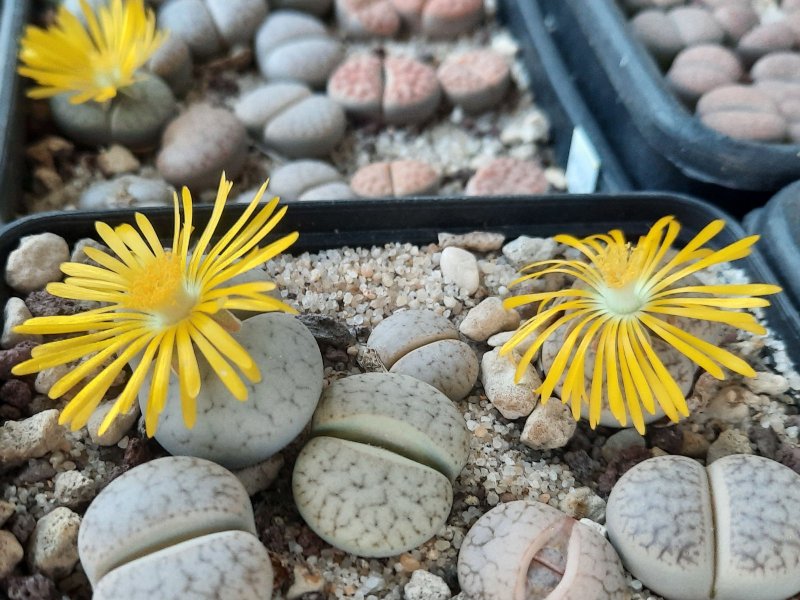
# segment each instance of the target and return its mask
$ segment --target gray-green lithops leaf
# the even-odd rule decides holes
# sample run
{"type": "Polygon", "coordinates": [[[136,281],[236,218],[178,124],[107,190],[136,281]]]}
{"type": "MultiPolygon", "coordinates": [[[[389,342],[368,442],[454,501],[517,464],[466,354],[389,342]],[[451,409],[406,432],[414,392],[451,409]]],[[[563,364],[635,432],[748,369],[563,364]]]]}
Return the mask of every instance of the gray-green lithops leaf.
{"type": "Polygon", "coordinates": [[[88,508],[81,524],[78,539],[78,549],[83,568],[92,586],[108,572],[145,554],[154,552],[183,540],[213,532],[235,530],[256,533],[252,509],[249,498],[243,486],[234,475],[219,465],[203,459],[183,456],[157,459],[134,468],[113,481],[99,494],[88,508]]]}
{"type": "Polygon", "coordinates": [[[498,505],[481,517],[469,531],[461,546],[458,562],[458,580],[466,597],[484,600],[619,600],[627,597],[625,578],[620,560],[613,548],[601,535],[551,506],[542,503],[526,501],[514,501],[498,505]]]}
{"type": "Polygon", "coordinates": [[[389,373],[368,373],[337,380],[325,391],[312,423],[312,439],[298,456],[293,477],[293,491],[300,513],[312,529],[333,545],[362,556],[390,556],[417,546],[435,534],[445,521],[452,503],[452,483],[467,461],[469,438],[462,416],[449,399],[431,386],[409,376],[389,373]]]}
{"type": "Polygon", "coordinates": [[[617,483],[610,495],[606,513],[609,536],[631,572],[647,586],[673,600],[781,600],[800,591],[800,480],[800,476],[782,464],[754,455],[731,455],[718,460],[706,468],[691,459],[674,456],[662,456],[644,461],[627,472],[617,483]]]}
{"type": "Polygon", "coordinates": [[[273,572],[268,552],[254,535],[240,531],[226,531],[191,539],[137,559],[111,571],[100,580],[93,590],[93,600],[142,600],[156,598],[171,598],[187,600],[208,598],[236,600],[269,600],[272,594],[273,572]]]}
{"type": "MultiPolygon", "coordinates": [[[[248,399],[242,403],[233,398],[216,373],[199,357],[202,386],[196,401],[198,416],[195,426],[190,430],[184,426],[178,386],[171,386],[155,437],[172,454],[188,454],[213,460],[229,468],[240,468],[263,461],[287,445],[306,425],[313,415],[322,390],[323,368],[319,348],[313,336],[301,322],[290,315],[276,312],[256,315],[242,322],[242,329],[233,336],[249,353],[259,366],[262,378],[260,382],[253,384],[244,379],[248,390],[248,399]]],[[[142,404],[147,401],[144,394],[139,398],[142,404]]]]}
{"type": "Polygon", "coordinates": [[[459,340],[458,330],[447,318],[428,310],[408,310],[395,313],[382,321],[373,329],[367,344],[370,348],[374,349],[388,370],[413,376],[434,386],[453,400],[458,400],[469,394],[477,379],[479,368],[477,358],[469,345],[459,340]]]}
{"type": "Polygon", "coordinates": [[[452,488],[446,477],[433,469],[381,448],[329,437],[316,437],[307,444],[298,457],[293,476],[293,493],[300,514],[317,534],[331,544],[353,554],[374,557],[392,556],[420,545],[436,533],[446,521],[452,502],[452,488]]]}
{"type": "Polygon", "coordinates": [[[469,450],[469,437],[462,415],[450,401],[431,386],[412,377],[399,374],[367,373],[338,380],[325,390],[312,422],[312,434],[333,436],[389,449],[434,468],[453,481],[466,463],[469,450]]]}

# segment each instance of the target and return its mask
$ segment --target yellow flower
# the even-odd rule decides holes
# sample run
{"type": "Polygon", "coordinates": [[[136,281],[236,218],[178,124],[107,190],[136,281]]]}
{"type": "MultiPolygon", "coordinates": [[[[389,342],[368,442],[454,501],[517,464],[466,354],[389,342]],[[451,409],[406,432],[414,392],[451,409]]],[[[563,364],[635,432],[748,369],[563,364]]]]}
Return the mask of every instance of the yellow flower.
{"type": "Polygon", "coordinates": [[[59,7],[54,25],[47,30],[34,26],[28,26],[21,41],[20,59],[23,64],[18,70],[21,75],[34,79],[40,85],[27,92],[31,98],[45,98],[65,93],[72,93],[70,100],[73,104],[89,101],[104,102],[115,97],[119,89],[130,85],[136,81],[136,73],[147,61],[164,40],[166,34],[156,30],[154,13],[145,8],[142,0],[112,0],[95,14],[85,0],[81,0],[81,7],[87,26],[63,6],[59,7]]]}
{"type": "Polygon", "coordinates": [[[744,360],[673,325],[662,317],[678,317],[723,323],[761,335],[766,331],[750,313],[736,310],[770,305],[766,299],[751,297],[776,293],[782,290],[776,285],[756,284],[688,285],[681,280],[707,267],[746,257],[759,236],[750,236],[716,251],[702,247],[722,230],[724,222],[716,219],[671,257],[667,254],[681,227],[672,217],[663,217],[633,247],[619,230],[580,239],[565,234],[554,239],[581,252],[589,261],[558,259],[535,262],[522,270],[534,272],[519,277],[512,285],[556,272],[574,277],[581,285],[566,290],[519,295],[504,301],[506,309],[540,301],[537,314],[526,322],[503,347],[500,354],[507,355],[526,338],[540,330],[518,364],[516,374],[517,381],[545,341],[564,324],[572,327],[538,391],[545,403],[563,377],[561,402],[570,404],[575,419],[580,418],[583,404],[588,404],[590,426],[594,429],[600,418],[604,390],[613,415],[624,427],[628,412],[637,431],[644,433],[643,408],[653,415],[656,401],[673,422],[690,413],[682,392],[653,349],[651,341],[654,334],[719,379],[726,377],[721,366],[750,378],[756,374],[744,360]],[[585,380],[585,357],[592,343],[597,347],[589,392],[585,380]]]}
{"type": "Polygon", "coordinates": [[[227,331],[238,329],[239,322],[228,310],[296,312],[293,308],[263,293],[274,289],[276,284],[265,281],[222,285],[265,262],[290,246],[299,237],[295,231],[264,247],[257,246],[284,216],[286,206],[276,212],[277,196],[256,212],[257,206],[267,188],[265,182],[241,216],[214,245],[210,245],[232,185],[223,173],[210,220],[192,251],[189,246],[192,229],[192,199],[187,188],[182,189],[183,219],[180,213],[178,195],[174,196],[175,223],[171,249],[164,249],[151,223],[142,213],[135,216],[139,231],[127,223],[113,229],[102,221],[96,224],[97,233],[116,256],[87,246],[85,253],[100,266],[67,262],[60,266],[67,279],[47,286],[49,293],[63,298],[104,302],[104,306],[74,315],[32,318],[16,328],[16,332],[42,334],[82,334],[34,347],[31,359],[14,367],[13,374],[24,375],[91,356],[55,383],[48,394],[54,400],[79,385],[83,385],[61,413],[60,423],[70,423],[73,430],[83,427],[125,365],[138,356],[138,365],[100,427],[101,434],[116,417],[129,411],[148,374],[152,375],[145,414],[147,434],[153,436],[166,401],[171,368],[177,371],[184,422],[191,429],[196,419],[195,401],[201,387],[195,345],[234,397],[246,401],[248,391],[231,362],[252,382],[260,381],[259,369],[246,350],[227,331]],[[81,384],[99,367],[100,372],[81,384]]]}

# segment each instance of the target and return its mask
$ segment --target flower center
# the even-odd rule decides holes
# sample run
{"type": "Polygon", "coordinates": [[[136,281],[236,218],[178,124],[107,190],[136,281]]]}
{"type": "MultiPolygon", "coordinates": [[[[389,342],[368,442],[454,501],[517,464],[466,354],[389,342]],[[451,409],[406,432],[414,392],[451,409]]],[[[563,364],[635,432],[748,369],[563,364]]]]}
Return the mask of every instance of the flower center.
{"type": "Polygon", "coordinates": [[[196,304],[196,294],[192,294],[187,288],[184,276],[184,266],[181,257],[170,252],[151,260],[132,276],[125,304],[127,308],[151,314],[159,320],[162,325],[174,325],[188,316],[196,304]]]}
{"type": "Polygon", "coordinates": [[[629,244],[613,244],[606,247],[604,252],[596,259],[595,263],[602,276],[605,285],[599,290],[608,309],[615,314],[620,315],[632,314],[638,311],[644,306],[645,302],[638,292],[638,279],[642,271],[644,256],[643,250],[638,247],[633,247],[629,244]]]}

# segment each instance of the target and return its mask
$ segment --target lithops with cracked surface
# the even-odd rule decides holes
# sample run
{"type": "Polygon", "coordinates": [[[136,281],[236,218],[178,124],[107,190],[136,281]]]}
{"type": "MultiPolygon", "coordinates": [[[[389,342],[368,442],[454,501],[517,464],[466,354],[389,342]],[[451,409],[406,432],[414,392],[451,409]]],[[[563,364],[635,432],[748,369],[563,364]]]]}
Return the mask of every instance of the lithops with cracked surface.
{"type": "Polygon", "coordinates": [[[427,310],[408,310],[397,312],[380,322],[373,330],[367,343],[369,347],[375,349],[384,365],[390,372],[408,375],[429,383],[453,400],[458,400],[466,396],[472,389],[477,379],[479,368],[477,357],[471,347],[460,339],[456,328],[447,318],[427,310]]]}
{"type": "Polygon", "coordinates": [[[303,82],[313,87],[323,87],[331,73],[343,57],[343,46],[338,40],[329,35],[323,23],[312,16],[291,10],[273,12],[258,30],[255,42],[256,60],[263,75],[269,80],[290,80],[303,82]]]}
{"type": "Polygon", "coordinates": [[[608,534],[628,569],[649,588],[673,600],[782,600],[800,591],[800,476],[784,465],[756,455],[731,455],[718,460],[706,467],[691,459],[677,456],[663,456],[644,461],[626,472],[611,491],[606,512],[608,534]]]}
{"type": "Polygon", "coordinates": [[[298,456],[293,475],[293,493],[300,514],[318,535],[336,547],[361,556],[392,556],[420,545],[436,533],[446,520],[452,504],[452,482],[467,462],[469,438],[462,415],[446,397],[429,385],[407,376],[389,373],[369,373],[338,380],[326,389],[312,423],[312,438],[298,456]]]}
{"type": "Polygon", "coordinates": [[[355,116],[381,120],[390,124],[403,125],[423,122],[435,113],[441,97],[441,91],[435,72],[430,66],[412,58],[403,56],[387,56],[384,60],[373,54],[362,53],[350,57],[337,68],[328,81],[328,95],[355,116]]]}
{"type": "Polygon", "coordinates": [[[93,587],[107,573],[142,556],[159,550],[176,542],[205,535],[211,532],[235,530],[256,534],[252,507],[245,489],[234,475],[219,465],[203,459],[183,456],[157,459],[134,468],[111,482],[95,499],[87,510],[80,527],[78,539],[78,549],[83,568],[93,587]]]}
{"type": "Polygon", "coordinates": [[[264,85],[242,96],[234,107],[235,114],[251,133],[279,152],[291,158],[306,158],[323,156],[330,153],[344,136],[346,120],[343,108],[325,95],[312,93],[308,87],[300,83],[284,82],[264,85]]]}
{"type": "MultiPolygon", "coordinates": [[[[300,321],[285,313],[265,313],[246,319],[234,337],[249,353],[259,366],[262,378],[260,382],[253,384],[244,379],[248,392],[248,400],[241,402],[235,399],[205,361],[198,358],[201,377],[201,390],[196,401],[198,418],[193,430],[187,429],[183,421],[178,386],[171,386],[155,437],[160,444],[173,454],[188,454],[213,460],[229,468],[240,468],[260,462],[273,455],[294,439],[310,420],[317,405],[322,388],[323,368],[319,348],[313,336],[300,321]]],[[[144,393],[140,399],[143,405],[146,400],[144,393]]]]}
{"type": "Polygon", "coordinates": [[[158,14],[158,25],[186,43],[194,56],[202,60],[210,58],[237,44],[249,44],[257,28],[267,15],[268,9],[266,0],[169,0],[160,7],[158,14]]]}
{"type": "Polygon", "coordinates": [[[468,532],[461,546],[458,561],[458,579],[465,597],[486,600],[619,600],[627,597],[627,586],[619,557],[605,538],[591,528],[576,521],[560,511],[546,504],[528,501],[513,501],[495,507],[481,517],[468,532]]]}
{"type": "Polygon", "coordinates": [[[208,598],[238,600],[269,600],[272,591],[273,573],[268,552],[254,535],[240,531],[225,531],[187,540],[132,561],[113,570],[100,580],[94,589],[93,600],[140,600],[148,598],[203,599],[208,598]]]}
{"type": "Polygon", "coordinates": [[[491,108],[502,100],[510,83],[510,67],[505,57],[499,53],[489,49],[479,49],[463,53],[450,55],[442,62],[437,71],[437,77],[449,100],[456,105],[471,113],[477,113],[491,108]]]}
{"type": "Polygon", "coordinates": [[[350,181],[350,187],[358,196],[367,198],[396,197],[435,194],[438,190],[440,179],[439,173],[430,165],[422,161],[411,159],[398,160],[372,163],[364,166],[356,171],[350,181]]]}

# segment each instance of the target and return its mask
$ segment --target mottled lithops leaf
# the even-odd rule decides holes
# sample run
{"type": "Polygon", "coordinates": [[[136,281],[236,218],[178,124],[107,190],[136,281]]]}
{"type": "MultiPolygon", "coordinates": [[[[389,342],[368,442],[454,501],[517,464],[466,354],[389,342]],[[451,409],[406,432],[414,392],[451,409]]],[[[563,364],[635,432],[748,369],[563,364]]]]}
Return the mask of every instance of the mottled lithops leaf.
{"type": "MultiPolygon", "coordinates": [[[[265,313],[246,319],[234,337],[248,352],[260,369],[261,381],[255,384],[247,382],[248,400],[241,402],[233,398],[217,374],[200,358],[201,389],[196,401],[198,417],[193,429],[187,429],[184,423],[178,386],[171,386],[155,437],[170,453],[200,456],[232,468],[240,468],[265,460],[289,443],[308,423],[317,405],[322,388],[322,360],[318,345],[308,329],[294,317],[283,313],[265,313]]],[[[141,395],[141,402],[144,410],[145,395],[141,395]]]]}
{"type": "Polygon", "coordinates": [[[579,523],[560,511],[543,503],[524,501],[516,501],[496,506],[477,521],[464,539],[458,559],[458,579],[466,597],[484,600],[617,600],[625,597],[626,584],[620,560],[609,543],[595,531],[579,523]]]}
{"type": "Polygon", "coordinates": [[[714,536],[708,480],[704,467],[692,459],[676,456],[665,456],[644,461],[624,474],[613,489],[608,501],[606,515],[609,537],[628,568],[654,591],[668,594],[671,600],[695,600],[709,597],[713,582],[714,556],[714,536]],[[680,592],[676,591],[676,581],[681,581],[680,592]]]}
{"type": "Polygon", "coordinates": [[[691,459],[673,456],[658,457],[640,463],[625,474],[612,491],[607,506],[607,523],[609,536],[631,572],[647,586],[673,600],[782,600],[800,590],[800,476],[781,464],[756,455],[731,455],[716,461],[706,468],[691,459]]]}
{"type": "Polygon", "coordinates": [[[414,350],[397,361],[389,371],[393,373],[405,374],[425,382],[433,386],[453,400],[463,399],[472,389],[477,379],[479,366],[475,353],[469,345],[459,340],[448,340],[437,341],[414,350]]]}
{"type": "Polygon", "coordinates": [[[111,571],[102,578],[94,589],[93,600],[144,600],[158,598],[170,598],[186,600],[203,600],[211,598],[222,600],[268,600],[272,597],[273,574],[271,562],[266,549],[253,534],[240,531],[228,531],[195,538],[144,556],[111,571]]]}
{"type": "Polygon", "coordinates": [[[130,470],[110,483],[96,498],[87,510],[80,527],[78,539],[78,548],[82,566],[93,586],[106,573],[136,558],[186,539],[213,532],[237,529],[256,534],[252,508],[249,498],[243,486],[234,475],[219,465],[203,459],[183,456],[157,459],[130,470]]]}
{"type": "Polygon", "coordinates": [[[397,312],[380,322],[373,330],[368,341],[368,345],[376,350],[385,366],[389,368],[401,357],[413,350],[434,341],[446,339],[458,339],[458,332],[455,326],[445,317],[428,310],[407,310],[397,312]]]}
{"type": "Polygon", "coordinates": [[[716,597],[734,600],[780,600],[796,594],[800,589],[800,476],[786,466],[766,458],[753,455],[731,455],[713,462],[707,469],[711,488],[717,538],[716,597]]]}
{"type": "Polygon", "coordinates": [[[329,437],[316,437],[305,446],[298,457],[293,476],[293,493],[300,514],[316,533],[332,545],[357,555],[379,557],[395,555],[420,545],[437,532],[446,521],[452,502],[452,488],[446,477],[433,469],[381,448],[329,437]]]}
{"type": "Polygon", "coordinates": [[[469,436],[463,417],[450,400],[433,387],[410,376],[390,373],[368,373],[337,380],[326,389],[312,423],[312,435],[328,435],[385,448],[436,469],[453,481],[466,463],[469,446],[469,436]]]}

